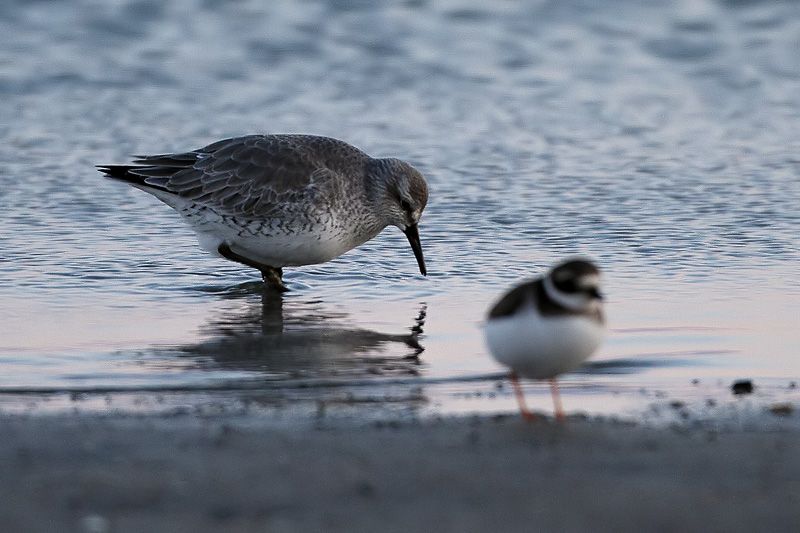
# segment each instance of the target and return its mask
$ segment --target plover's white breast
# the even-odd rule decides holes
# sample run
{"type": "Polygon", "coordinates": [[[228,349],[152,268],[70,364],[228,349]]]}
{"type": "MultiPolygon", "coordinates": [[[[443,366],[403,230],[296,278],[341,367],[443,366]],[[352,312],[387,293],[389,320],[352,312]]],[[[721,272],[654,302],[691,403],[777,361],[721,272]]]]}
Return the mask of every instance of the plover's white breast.
{"type": "Polygon", "coordinates": [[[604,325],[589,317],[578,315],[562,315],[543,317],[539,314],[532,304],[528,303],[525,307],[512,315],[490,319],[485,326],[485,337],[487,345],[497,361],[509,367],[521,376],[534,379],[546,379],[578,368],[599,346],[604,336],[604,325]]]}

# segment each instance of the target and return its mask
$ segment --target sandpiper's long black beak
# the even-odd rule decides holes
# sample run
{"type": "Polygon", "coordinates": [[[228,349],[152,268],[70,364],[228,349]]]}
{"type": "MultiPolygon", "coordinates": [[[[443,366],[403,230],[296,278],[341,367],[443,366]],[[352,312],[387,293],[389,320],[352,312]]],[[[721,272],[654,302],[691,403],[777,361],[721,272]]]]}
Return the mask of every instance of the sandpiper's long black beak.
{"type": "Polygon", "coordinates": [[[427,276],[427,271],[421,245],[417,224],[409,225],[404,232],[411,246],[419,266],[420,272],[423,276],[427,276]]]}

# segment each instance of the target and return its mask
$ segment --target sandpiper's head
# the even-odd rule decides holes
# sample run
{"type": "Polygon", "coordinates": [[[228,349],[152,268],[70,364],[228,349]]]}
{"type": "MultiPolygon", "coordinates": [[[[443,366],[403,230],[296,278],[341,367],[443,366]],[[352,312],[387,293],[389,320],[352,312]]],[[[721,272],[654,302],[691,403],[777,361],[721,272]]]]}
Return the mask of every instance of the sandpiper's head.
{"type": "Polygon", "coordinates": [[[559,263],[548,272],[544,279],[544,287],[549,297],[564,307],[576,311],[592,311],[601,309],[603,296],[600,290],[600,271],[596,266],[586,259],[576,258],[559,263]]]}
{"type": "Polygon", "coordinates": [[[426,268],[418,231],[418,224],[428,199],[428,189],[426,181],[420,172],[407,163],[398,159],[388,158],[375,161],[379,169],[380,183],[378,199],[379,207],[385,218],[386,224],[396,226],[406,235],[413,250],[421,273],[426,276],[426,268]]]}

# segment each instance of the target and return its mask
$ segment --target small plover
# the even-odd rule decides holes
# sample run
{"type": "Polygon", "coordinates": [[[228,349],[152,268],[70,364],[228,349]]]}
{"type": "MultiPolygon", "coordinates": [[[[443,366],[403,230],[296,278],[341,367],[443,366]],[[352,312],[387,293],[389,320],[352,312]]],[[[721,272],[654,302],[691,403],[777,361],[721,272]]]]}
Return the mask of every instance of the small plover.
{"type": "Polygon", "coordinates": [[[524,419],[529,420],[535,418],[526,406],[518,378],[549,379],[557,418],[561,421],[564,417],[555,376],[578,368],[599,346],[605,333],[599,270],[589,261],[582,259],[572,259],[556,265],[542,277],[523,283],[505,294],[490,310],[485,329],[486,344],[497,361],[511,369],[510,378],[524,419]]]}
{"type": "Polygon", "coordinates": [[[408,163],[394,158],[373,158],[355,147],[337,139],[308,135],[280,134],[275,135],[252,135],[222,140],[190,152],[135,157],[132,165],[102,165],[97,168],[107,176],[125,182],[153,195],[177,211],[196,233],[201,247],[214,254],[259,270],[265,283],[276,290],[287,290],[282,280],[282,268],[326,262],[373,238],[391,224],[405,232],[422,274],[427,275],[417,225],[428,200],[428,188],[425,178],[408,163]]]}

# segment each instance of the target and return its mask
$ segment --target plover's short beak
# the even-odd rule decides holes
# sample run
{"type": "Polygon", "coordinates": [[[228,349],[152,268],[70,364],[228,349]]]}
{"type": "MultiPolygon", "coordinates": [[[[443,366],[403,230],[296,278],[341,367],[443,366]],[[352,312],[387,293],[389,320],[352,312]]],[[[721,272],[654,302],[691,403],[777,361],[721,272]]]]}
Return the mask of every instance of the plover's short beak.
{"type": "Polygon", "coordinates": [[[417,224],[414,224],[407,227],[404,232],[411,246],[419,266],[420,272],[423,276],[427,276],[427,271],[421,245],[417,224]]]}

